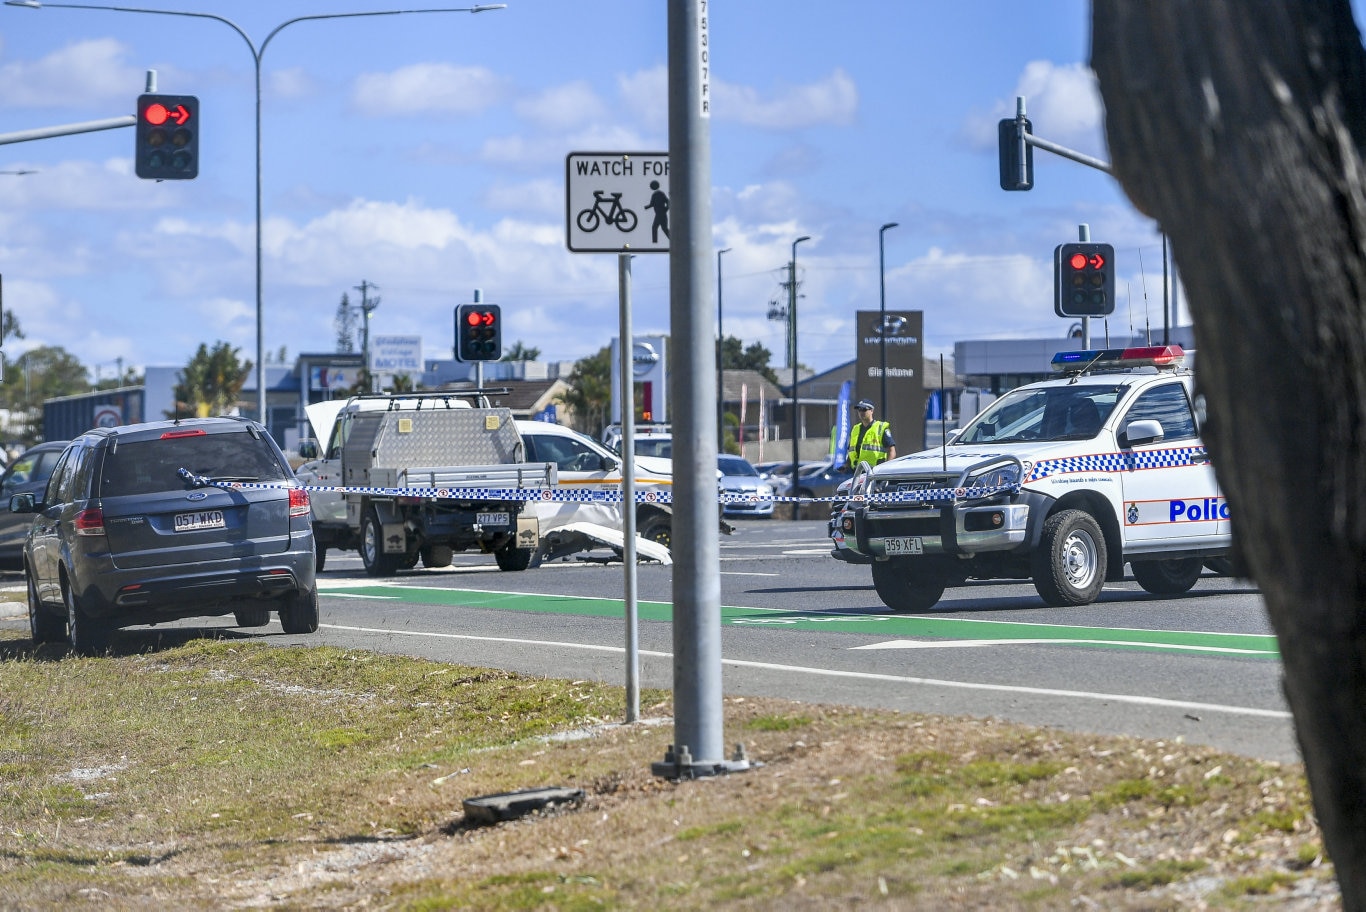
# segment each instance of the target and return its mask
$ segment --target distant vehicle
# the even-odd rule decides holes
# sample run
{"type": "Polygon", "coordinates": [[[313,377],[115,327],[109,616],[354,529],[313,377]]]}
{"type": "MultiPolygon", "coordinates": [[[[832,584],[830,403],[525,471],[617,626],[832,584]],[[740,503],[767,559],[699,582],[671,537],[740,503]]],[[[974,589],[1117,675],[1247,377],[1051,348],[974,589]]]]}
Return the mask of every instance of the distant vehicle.
{"type": "Polygon", "coordinates": [[[774,509],[774,491],[771,483],[761,478],[755,467],[742,457],[733,455],[719,455],[718,460],[718,485],[722,494],[744,495],[746,499],[723,501],[721,505],[722,516],[739,516],[744,515],[764,517],[770,517],[774,509]]]}
{"type": "Polygon", "coordinates": [[[66,447],[67,440],[43,442],[22,453],[0,476],[0,501],[6,508],[0,510],[0,569],[22,570],[24,542],[34,517],[10,512],[6,507],[14,494],[27,493],[41,494],[61,454],[66,447]]]}
{"type": "Polygon", "coordinates": [[[840,485],[852,479],[851,473],[841,471],[830,462],[822,462],[803,467],[799,472],[794,491],[789,475],[784,477],[780,492],[787,496],[818,498],[834,497],[840,485]]]}
{"type": "MultiPolygon", "coordinates": [[[[634,450],[636,455],[667,459],[672,459],[672,432],[671,425],[664,423],[643,422],[634,425],[634,450]]],[[[611,424],[603,431],[603,444],[616,453],[621,453],[622,428],[617,424],[611,424]]]]}
{"type": "Polygon", "coordinates": [[[239,627],[264,627],[275,609],[286,634],[315,633],[319,619],[309,495],[300,487],[282,452],[259,423],[238,418],[208,418],[157,422],[93,429],[72,440],[62,453],[43,493],[18,493],[9,500],[10,511],[33,518],[23,551],[31,633],[35,644],[68,639],[77,653],[101,654],[115,628],[232,613],[239,627]]]}
{"type": "MultiPolygon", "coordinates": [[[[765,462],[757,464],[754,467],[761,477],[774,479],[781,483],[785,483],[786,478],[791,474],[792,461],[765,462]]],[[[820,463],[802,462],[798,466],[806,468],[820,463]]]]}

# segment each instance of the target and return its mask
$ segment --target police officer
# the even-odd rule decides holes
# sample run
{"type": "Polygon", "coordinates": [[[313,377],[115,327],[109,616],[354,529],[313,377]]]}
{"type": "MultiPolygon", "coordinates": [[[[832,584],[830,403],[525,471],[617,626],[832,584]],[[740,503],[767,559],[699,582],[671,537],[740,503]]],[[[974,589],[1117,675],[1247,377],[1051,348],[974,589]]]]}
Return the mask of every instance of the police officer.
{"type": "Polygon", "coordinates": [[[868,399],[861,399],[854,405],[858,418],[858,422],[851,431],[848,452],[848,468],[855,472],[862,461],[874,467],[880,463],[896,456],[895,442],[888,421],[875,421],[873,417],[874,409],[872,401],[868,399]]]}

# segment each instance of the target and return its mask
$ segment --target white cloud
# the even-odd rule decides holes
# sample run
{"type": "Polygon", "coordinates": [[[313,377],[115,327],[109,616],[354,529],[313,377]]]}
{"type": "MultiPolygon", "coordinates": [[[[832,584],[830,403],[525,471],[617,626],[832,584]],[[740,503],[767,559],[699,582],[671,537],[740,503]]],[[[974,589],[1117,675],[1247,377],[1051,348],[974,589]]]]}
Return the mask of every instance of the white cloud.
{"type": "Polygon", "coordinates": [[[562,183],[546,179],[516,184],[496,184],[485,191],[480,202],[491,211],[517,211],[552,216],[562,216],[565,206],[565,191],[562,183]]]}
{"type": "Polygon", "coordinates": [[[17,61],[0,66],[0,107],[65,107],[97,101],[116,99],[126,100],[145,85],[144,71],[125,62],[128,49],[118,41],[106,38],[75,42],[36,61],[17,61]]]}
{"type": "Polygon", "coordinates": [[[290,99],[307,97],[316,93],[316,82],[302,66],[272,71],[269,75],[268,80],[271,94],[281,98],[290,99]]]}
{"type": "MultiPolygon", "coordinates": [[[[1059,67],[1044,61],[1035,61],[1028,64],[1017,85],[1016,95],[1025,97],[1030,118],[1041,124],[1047,124],[1049,135],[1063,138],[1059,141],[1078,140],[1095,136],[1102,128],[1103,108],[1095,75],[1089,67],[1080,63],[1059,67]]],[[[1009,113],[1002,116],[1014,116],[1013,99],[1009,113]]]]}
{"type": "Polygon", "coordinates": [[[975,148],[995,148],[998,142],[997,127],[999,120],[1013,118],[1016,112],[1016,97],[1025,97],[1027,115],[1035,133],[1054,142],[1093,151],[1103,148],[1103,105],[1094,73],[1085,64],[1077,63],[1061,66],[1045,61],[1031,61],[1024,69],[1010,98],[997,101],[989,112],[974,112],[966,118],[959,135],[975,148]]]}
{"type": "Polygon", "coordinates": [[[480,158],[493,165],[522,167],[543,165],[550,162],[564,163],[567,150],[592,151],[647,151],[662,150],[667,147],[667,140],[648,138],[631,129],[613,125],[595,125],[577,132],[568,134],[548,134],[535,137],[516,135],[489,138],[480,148],[480,158]]]}
{"type": "Polygon", "coordinates": [[[410,115],[428,113],[463,115],[475,114],[498,102],[505,94],[502,78],[484,67],[461,67],[438,63],[424,63],[406,66],[392,72],[363,74],[355,80],[351,102],[364,114],[374,116],[410,115]]]}
{"type": "Polygon", "coordinates": [[[717,118],[760,128],[782,130],[821,126],[846,126],[854,121],[859,105],[858,91],[853,79],[841,69],[837,68],[823,80],[806,85],[790,87],[766,97],[754,88],[717,81],[713,87],[715,98],[714,113],[717,118]]]}
{"type": "Polygon", "coordinates": [[[580,81],[549,88],[532,97],[518,102],[516,106],[517,113],[539,128],[553,130],[568,129],[605,118],[607,111],[606,106],[586,82],[580,81]]]}
{"type": "MultiPolygon", "coordinates": [[[[755,88],[714,80],[711,85],[715,100],[713,111],[717,119],[768,129],[784,130],[823,125],[845,126],[853,122],[858,110],[858,90],[852,78],[842,69],[837,68],[824,79],[805,85],[787,87],[766,95],[755,88]]],[[[650,129],[663,129],[667,124],[668,90],[667,68],[662,65],[617,77],[617,86],[622,104],[650,129]]]]}
{"type": "Polygon", "coordinates": [[[14,170],[33,169],[33,173],[20,176],[6,176],[0,186],[0,205],[8,210],[25,209],[29,210],[122,211],[133,209],[153,209],[172,205],[185,191],[172,186],[179,182],[158,182],[142,181],[134,177],[132,158],[111,158],[103,161],[66,161],[51,165],[15,165],[14,170]]]}

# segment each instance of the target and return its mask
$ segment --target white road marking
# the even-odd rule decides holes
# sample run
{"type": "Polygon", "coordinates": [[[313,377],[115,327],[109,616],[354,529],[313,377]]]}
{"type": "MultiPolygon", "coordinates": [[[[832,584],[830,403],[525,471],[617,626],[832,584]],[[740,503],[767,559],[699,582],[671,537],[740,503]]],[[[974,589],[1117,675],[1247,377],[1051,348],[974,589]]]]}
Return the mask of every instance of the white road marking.
{"type": "Polygon", "coordinates": [[[849,648],[853,650],[966,648],[1018,645],[1091,645],[1145,647],[1154,649],[1229,654],[1273,656],[1277,653],[1273,650],[1268,650],[1192,645],[1158,642],[1091,639],[1041,638],[921,641],[909,640],[895,640],[849,648]]]}
{"type": "MultiPolygon", "coordinates": [[[[1288,720],[1292,717],[1288,711],[1224,705],[1133,695],[957,681],[863,672],[858,672],[726,659],[722,658],[722,664],[731,667],[805,674],[823,677],[842,678],[955,689],[1054,697],[1195,711],[1216,712],[1231,715],[1288,720]]],[[[625,647],[567,642],[415,631],[322,624],[320,628],[361,633],[502,643],[625,654],[625,647]]],[[[638,655],[669,659],[673,657],[672,653],[640,650],[638,655]]]]}

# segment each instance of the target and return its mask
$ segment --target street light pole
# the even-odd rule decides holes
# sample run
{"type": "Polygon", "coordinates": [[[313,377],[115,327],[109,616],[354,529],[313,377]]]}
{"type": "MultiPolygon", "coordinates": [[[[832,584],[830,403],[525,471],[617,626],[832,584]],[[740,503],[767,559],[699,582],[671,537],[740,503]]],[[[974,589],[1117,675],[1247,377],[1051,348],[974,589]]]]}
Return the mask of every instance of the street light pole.
{"type": "Polygon", "coordinates": [[[880,400],[877,406],[883,410],[884,415],[890,415],[890,409],[887,398],[886,331],[885,270],[884,237],[886,231],[899,226],[897,222],[883,224],[879,230],[880,307],[880,329],[879,334],[880,356],[880,400]]]}
{"type": "Polygon", "coordinates": [[[100,5],[44,2],[40,0],[4,0],[5,5],[37,9],[50,7],[179,16],[214,20],[230,27],[246,42],[253,56],[255,73],[255,237],[256,323],[256,367],[258,420],[267,427],[263,314],[262,243],[262,205],[261,74],[263,54],[272,39],[286,27],[302,21],[396,15],[415,13],[482,12],[507,7],[504,3],[477,5],[472,7],[415,9],[316,14],[296,17],[279,24],[270,32],[258,48],[242,28],[225,17],[210,13],[100,5]]]}
{"type": "MultiPolygon", "coordinates": [[[[799,459],[798,378],[797,297],[797,279],[796,260],[798,244],[811,239],[809,236],[801,236],[792,243],[792,254],[790,264],[789,289],[790,295],[789,310],[792,338],[791,346],[792,356],[792,436],[791,492],[795,495],[797,488],[799,459]]],[[[793,520],[799,518],[799,505],[793,501],[793,520]]]]}
{"type": "Polygon", "coordinates": [[[717,365],[718,381],[717,385],[718,401],[718,448],[724,448],[724,372],[723,359],[724,343],[722,289],[722,254],[728,252],[733,248],[725,248],[717,251],[717,304],[718,322],[717,365]]]}

